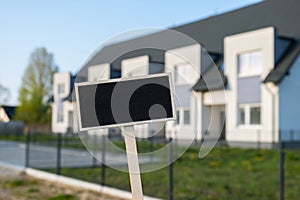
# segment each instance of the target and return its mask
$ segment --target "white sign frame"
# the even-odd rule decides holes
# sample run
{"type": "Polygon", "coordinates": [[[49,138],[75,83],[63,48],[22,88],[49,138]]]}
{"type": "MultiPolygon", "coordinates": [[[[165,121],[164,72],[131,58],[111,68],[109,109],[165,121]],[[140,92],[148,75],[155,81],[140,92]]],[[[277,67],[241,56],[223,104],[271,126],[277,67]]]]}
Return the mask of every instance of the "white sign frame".
{"type": "Polygon", "coordinates": [[[114,79],[96,81],[90,82],[86,82],[76,83],[74,84],[75,88],[76,104],[78,121],[79,125],[79,131],[83,131],[99,129],[111,128],[128,126],[139,125],[149,123],[162,122],[171,121],[175,121],[177,116],[176,115],[175,103],[174,96],[174,83],[172,78],[171,73],[160,73],[158,74],[153,74],[144,76],[130,77],[114,79]],[[169,80],[170,92],[172,108],[172,113],[173,117],[169,118],[156,119],[152,120],[147,120],[135,122],[123,123],[109,125],[89,127],[83,128],[81,122],[80,103],[78,91],[78,87],[82,86],[95,85],[114,82],[130,81],[131,80],[145,79],[152,78],[161,77],[165,76],[168,76],[169,80]]]}

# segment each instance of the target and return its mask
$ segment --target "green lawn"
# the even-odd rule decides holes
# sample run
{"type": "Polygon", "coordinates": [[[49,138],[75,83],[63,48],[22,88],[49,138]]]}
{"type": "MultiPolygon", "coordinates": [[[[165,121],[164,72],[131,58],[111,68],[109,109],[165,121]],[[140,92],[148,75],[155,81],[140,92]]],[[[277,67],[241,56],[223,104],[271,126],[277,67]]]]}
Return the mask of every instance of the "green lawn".
{"type": "MultiPolygon", "coordinates": [[[[278,151],[274,150],[263,150],[217,147],[203,160],[198,159],[198,149],[194,148],[189,149],[183,156],[174,163],[174,199],[182,199],[186,200],[193,199],[267,199],[278,199],[278,151]]],[[[300,195],[300,150],[295,151],[286,151],[286,156],[285,165],[286,169],[285,174],[285,197],[292,200],[297,199],[300,195]]],[[[144,193],[147,195],[166,199],[168,191],[168,167],[155,172],[142,174],[142,178],[144,193]]],[[[79,169],[63,168],[62,175],[73,177],[88,181],[99,183],[101,179],[101,168],[89,168],[79,169]]],[[[127,173],[117,171],[113,169],[106,168],[106,185],[122,189],[129,190],[129,181],[127,173]]]]}

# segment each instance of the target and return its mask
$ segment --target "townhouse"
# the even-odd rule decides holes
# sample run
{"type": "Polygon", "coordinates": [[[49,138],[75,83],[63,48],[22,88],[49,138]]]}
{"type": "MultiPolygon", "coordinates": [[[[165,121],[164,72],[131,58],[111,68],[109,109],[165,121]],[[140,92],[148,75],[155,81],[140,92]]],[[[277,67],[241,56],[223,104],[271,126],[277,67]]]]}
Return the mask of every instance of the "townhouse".
{"type": "MultiPolygon", "coordinates": [[[[233,145],[244,144],[251,144],[259,142],[267,146],[273,145],[280,140],[291,140],[291,131],[296,132],[300,130],[300,109],[298,105],[300,101],[300,84],[297,79],[300,75],[300,28],[298,20],[300,16],[298,10],[300,2],[296,0],[269,0],[226,13],[214,16],[170,29],[159,31],[143,36],[105,46],[91,57],[76,75],[76,79],[69,73],[59,73],[54,76],[54,89],[52,126],[53,132],[66,132],[73,128],[73,117],[74,103],[72,98],[73,86],[74,81],[86,81],[105,80],[113,78],[136,76],[166,72],[172,73],[175,87],[177,112],[177,120],[173,122],[135,126],[138,137],[148,137],[158,133],[159,136],[171,136],[183,139],[194,139],[198,140],[219,138],[233,145]]],[[[300,140],[299,134],[293,134],[293,140],[300,140]]]]}

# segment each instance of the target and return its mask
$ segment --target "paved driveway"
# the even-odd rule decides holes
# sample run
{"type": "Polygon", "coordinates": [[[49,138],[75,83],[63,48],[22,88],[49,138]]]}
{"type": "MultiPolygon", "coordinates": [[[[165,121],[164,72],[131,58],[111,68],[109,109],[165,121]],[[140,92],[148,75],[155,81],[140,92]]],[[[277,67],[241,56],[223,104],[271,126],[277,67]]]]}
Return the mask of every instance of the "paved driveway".
{"type": "MultiPolygon", "coordinates": [[[[57,161],[57,151],[55,147],[39,145],[30,145],[30,157],[29,166],[33,168],[55,168],[57,161]]],[[[16,165],[21,167],[25,167],[25,144],[16,142],[6,141],[0,141],[0,161],[9,164],[16,165]]],[[[93,166],[93,157],[87,151],[83,150],[74,149],[68,148],[62,148],[61,155],[61,167],[88,167],[93,166]]],[[[121,154],[111,153],[107,152],[105,156],[106,163],[111,166],[127,166],[127,159],[125,154],[121,154]]],[[[140,156],[139,159],[140,163],[147,163],[155,161],[156,159],[153,160],[153,158],[140,156]]],[[[98,151],[96,154],[101,155],[102,152],[98,151]]],[[[96,163],[99,164],[99,162],[96,163]]]]}

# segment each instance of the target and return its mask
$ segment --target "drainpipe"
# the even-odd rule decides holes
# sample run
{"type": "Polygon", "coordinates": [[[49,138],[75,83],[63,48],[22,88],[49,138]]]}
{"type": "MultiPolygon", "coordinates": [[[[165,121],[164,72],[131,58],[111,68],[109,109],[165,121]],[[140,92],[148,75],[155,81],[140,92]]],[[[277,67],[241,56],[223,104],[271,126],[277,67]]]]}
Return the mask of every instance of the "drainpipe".
{"type": "Polygon", "coordinates": [[[275,97],[276,93],[275,95],[270,88],[265,84],[265,87],[269,94],[271,95],[272,99],[272,108],[273,106],[272,111],[272,148],[276,147],[275,146],[275,128],[276,130],[275,125],[275,97]]]}

